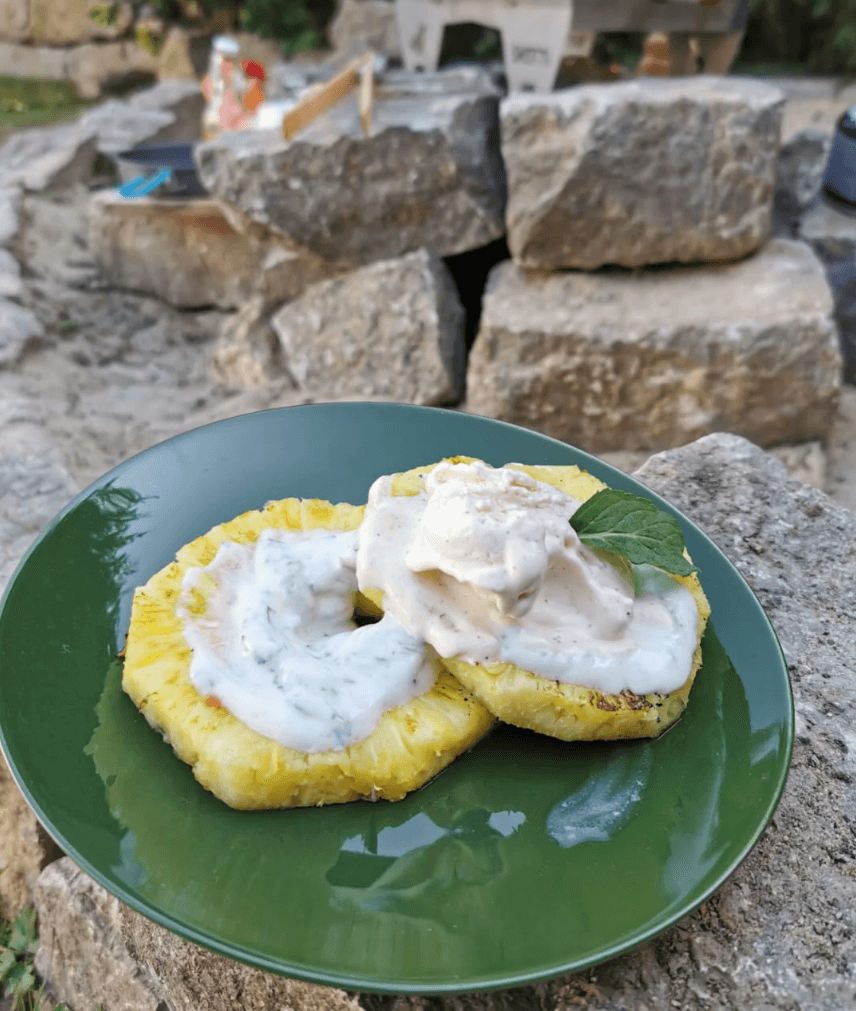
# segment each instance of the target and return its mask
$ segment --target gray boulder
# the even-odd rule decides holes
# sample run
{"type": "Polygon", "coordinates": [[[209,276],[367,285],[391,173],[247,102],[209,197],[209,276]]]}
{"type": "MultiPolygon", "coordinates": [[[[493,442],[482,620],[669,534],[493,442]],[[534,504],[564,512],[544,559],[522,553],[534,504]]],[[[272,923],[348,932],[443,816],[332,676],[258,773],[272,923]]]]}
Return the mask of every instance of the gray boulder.
{"type": "Polygon", "coordinates": [[[460,71],[417,76],[400,72],[378,88],[371,137],[362,135],[355,97],[345,99],[287,142],[275,131],[231,132],[196,148],[195,157],[202,182],[210,193],[238,206],[250,216],[320,256],[357,265],[401,255],[425,246],[442,257],[482,246],[503,235],[504,176],[497,140],[498,92],[486,74],[460,71]]]}
{"type": "Polygon", "coordinates": [[[593,451],[658,449],[677,445],[715,430],[732,430],[764,445],[825,439],[832,423],[840,385],[841,361],[831,310],[832,300],[821,266],[806,244],[775,239],[753,258],[729,266],[673,268],[655,271],[583,273],[528,273],[510,261],[496,267],[489,278],[479,332],[469,356],[467,410],[519,424],[593,451]]]}
{"type": "Polygon", "coordinates": [[[327,399],[379,398],[424,405],[450,404],[461,398],[464,379],[464,313],[452,278],[439,259],[422,249],[397,259],[377,262],[342,277],[313,286],[298,299],[286,304],[271,320],[283,350],[284,365],[302,392],[327,399]]]}
{"type": "Polygon", "coordinates": [[[21,199],[21,189],[17,187],[5,186],[0,191],[0,248],[10,245],[18,234],[19,226],[19,214],[21,199]]]}
{"type": "Polygon", "coordinates": [[[334,50],[342,51],[357,43],[363,43],[368,49],[400,60],[402,55],[394,3],[389,0],[339,0],[335,15],[327,29],[328,38],[334,50]]]}
{"type": "Polygon", "coordinates": [[[732,260],[757,250],[769,234],[783,98],[780,91],[761,82],[719,77],[663,79],[649,78],[615,84],[587,85],[546,95],[522,94],[504,99],[501,106],[502,151],[508,179],[507,229],[509,247],[515,260],[524,266],[550,270],[561,267],[592,269],[609,263],[633,267],[654,263],[732,260]]]}
{"type": "Polygon", "coordinates": [[[262,296],[254,296],[242,306],[240,310],[224,320],[212,353],[213,374],[229,387],[247,390],[266,386],[273,382],[294,389],[294,384],[281,362],[282,354],[277,335],[271,324],[265,300],[262,296]]]}
{"type": "Polygon", "coordinates": [[[0,297],[13,300],[21,297],[24,291],[24,286],[21,276],[20,267],[17,261],[9,251],[0,247],[0,297]]]}
{"type": "Polygon", "coordinates": [[[97,135],[98,152],[112,156],[123,150],[140,145],[182,141],[193,141],[200,136],[201,117],[205,102],[201,90],[195,81],[165,81],[132,95],[126,102],[114,99],[103,102],[83,114],[78,121],[81,128],[94,130],[97,135]]]}
{"type": "Polygon", "coordinates": [[[274,1008],[295,1011],[362,1011],[361,1005],[342,991],[270,975],[200,949],[130,910],[75,866],[69,858],[63,858],[49,865],[39,878],[37,895],[40,927],[40,946],[34,963],[50,998],[71,1004],[74,1009],[101,1006],[116,1011],[154,1011],[167,1007],[180,1011],[269,1011],[274,1008]]]}
{"type": "Polygon", "coordinates": [[[163,1006],[150,972],[131,957],[121,937],[121,903],[65,857],[48,865],[38,881],[36,903],[39,914],[40,942],[34,965],[44,983],[48,996],[81,1009],[99,1005],[112,1011],[154,1011],[163,1006]]]}
{"type": "Polygon", "coordinates": [[[89,219],[89,245],[104,277],[116,287],[155,295],[177,307],[187,308],[212,305],[222,308],[235,308],[256,294],[273,303],[298,296],[308,285],[338,272],[336,266],[304,250],[297,249],[280,235],[273,233],[252,221],[237,220],[244,230],[235,229],[236,214],[214,199],[160,199],[155,197],[126,200],[114,191],[104,191],[92,196],[89,219]]]}
{"type": "Polygon", "coordinates": [[[97,152],[96,131],[74,123],[55,127],[16,131],[0,145],[0,174],[4,187],[20,186],[31,191],[40,191],[50,188],[63,188],[90,181],[97,152]]]}
{"type": "Polygon", "coordinates": [[[0,296],[0,369],[13,365],[32,347],[36,345],[44,335],[44,328],[32,311],[0,296]]]}
{"type": "Polygon", "coordinates": [[[781,147],[778,160],[774,201],[774,230],[784,235],[793,235],[798,226],[799,220],[818,195],[832,143],[832,137],[827,133],[814,129],[806,129],[798,132],[781,147]]]}

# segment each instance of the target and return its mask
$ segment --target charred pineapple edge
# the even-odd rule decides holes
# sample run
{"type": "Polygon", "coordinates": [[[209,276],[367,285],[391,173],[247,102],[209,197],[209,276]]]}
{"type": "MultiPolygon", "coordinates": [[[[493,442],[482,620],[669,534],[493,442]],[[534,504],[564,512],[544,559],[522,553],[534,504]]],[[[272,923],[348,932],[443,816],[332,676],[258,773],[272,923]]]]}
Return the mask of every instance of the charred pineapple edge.
{"type": "MultiPolygon", "coordinates": [[[[691,688],[702,661],[701,639],[710,614],[710,607],[697,575],[676,578],[694,596],[699,612],[696,648],[689,678],[680,688],[669,694],[636,695],[628,691],[609,695],[590,688],[558,682],[538,676],[509,663],[484,665],[444,658],[443,662],[461,683],[501,721],[567,741],[606,740],[659,736],[681,716],[687,704],[691,688]]],[[[538,480],[551,485],[584,502],[607,485],[577,466],[534,466],[507,464],[538,480]]],[[[433,470],[434,464],[395,475],[392,485],[392,495],[414,495],[423,487],[424,475],[433,470]]],[[[366,596],[378,607],[382,607],[383,592],[367,589],[366,596]]],[[[449,462],[471,463],[470,457],[452,457],[449,462]]]]}
{"type": "MultiPolygon", "coordinates": [[[[135,592],[125,657],[122,686],[152,726],[171,744],[178,757],[192,767],[195,779],[228,805],[241,810],[323,805],[361,799],[399,799],[424,784],[485,735],[495,718],[439,664],[438,678],[432,690],[383,715],[372,735],[341,751],[306,753],[290,749],[249,729],[213,698],[202,698],[189,679],[191,651],[184,638],[176,612],[183,576],[190,567],[208,565],[222,542],[253,543],[264,528],[353,530],[360,525],[365,508],[312,500],[285,499],[247,513],[218,526],[180,549],[173,561],[135,592]]],[[[369,601],[362,601],[362,610],[377,613],[369,601]]],[[[193,604],[204,610],[204,598],[193,604]]]]}

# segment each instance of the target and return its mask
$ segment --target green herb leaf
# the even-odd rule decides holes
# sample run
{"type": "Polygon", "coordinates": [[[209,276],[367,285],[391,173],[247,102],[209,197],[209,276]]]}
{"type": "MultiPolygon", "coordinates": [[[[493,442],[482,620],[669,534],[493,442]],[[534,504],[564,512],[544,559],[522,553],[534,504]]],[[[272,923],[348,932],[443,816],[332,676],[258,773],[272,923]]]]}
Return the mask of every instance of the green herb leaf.
{"type": "Polygon", "coordinates": [[[0,982],[3,982],[16,964],[16,957],[14,952],[7,948],[0,949],[0,982]]]}
{"type": "Polygon", "coordinates": [[[25,953],[35,953],[38,947],[36,928],[36,910],[32,907],[28,907],[20,912],[13,921],[11,933],[7,946],[13,951],[20,954],[25,953]]]}
{"type": "Polygon", "coordinates": [[[684,540],[679,524],[675,518],[656,507],[650,500],[625,492],[605,488],[582,504],[571,518],[570,523],[582,542],[592,549],[622,555],[635,565],[647,564],[676,575],[686,576],[698,570],[683,556],[684,540]]]}

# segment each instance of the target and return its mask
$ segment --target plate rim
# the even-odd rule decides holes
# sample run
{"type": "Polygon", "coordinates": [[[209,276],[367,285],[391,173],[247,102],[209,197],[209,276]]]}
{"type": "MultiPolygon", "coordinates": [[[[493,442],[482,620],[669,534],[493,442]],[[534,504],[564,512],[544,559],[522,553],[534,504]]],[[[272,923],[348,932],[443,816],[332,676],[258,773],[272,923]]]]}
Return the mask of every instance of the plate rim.
{"type": "Polygon", "coordinates": [[[632,940],[617,942],[600,950],[596,955],[545,968],[449,983],[427,987],[398,980],[386,982],[369,974],[337,973],[296,964],[285,965],[272,958],[242,949],[233,943],[214,938],[153,906],[107,876],[60,833],[35,798],[10,753],[0,712],[0,748],[14,782],[47,833],[68,857],[108,892],[146,918],[210,952],[274,975],[352,991],[381,994],[443,996],[521,987],[601,964],[636,948],[664,932],[708,900],[748,857],[769,825],[784,792],[791,767],[795,733],[795,706],[788,664],[776,632],[755,591],[713,539],[671,503],[638,480],[588,452],[538,432],[495,419],[443,408],[379,401],[350,401],[274,407],[249,412],[200,425],[161,441],[124,460],[83,489],[46,524],[25,551],[0,597],[0,620],[2,624],[9,596],[32,555],[64,518],[99,489],[116,483],[122,472],[143,457],[204,431],[241,423],[261,415],[336,409],[347,412],[363,408],[404,410],[429,416],[440,413],[473,420],[518,433],[524,432],[579,458],[576,464],[593,473],[605,472],[619,484],[628,483],[643,490],[659,507],[675,516],[690,539],[698,539],[724,563],[728,579],[735,580],[749,592],[769,637],[783,674],[785,710],[785,746],[769,801],[735,857],[696,898],[678,903],[677,908],[662,921],[634,933],[632,940]]]}

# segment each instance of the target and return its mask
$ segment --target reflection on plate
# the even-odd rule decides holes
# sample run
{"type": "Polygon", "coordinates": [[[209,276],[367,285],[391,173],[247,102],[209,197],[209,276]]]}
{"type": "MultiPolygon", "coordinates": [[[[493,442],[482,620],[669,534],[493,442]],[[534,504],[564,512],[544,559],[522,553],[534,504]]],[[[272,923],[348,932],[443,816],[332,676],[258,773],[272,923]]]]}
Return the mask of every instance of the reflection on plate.
{"type": "Polygon", "coordinates": [[[188,433],[123,464],[79,497],[38,540],[9,587],[0,618],[0,733],[11,768],[36,811],[66,851],[122,900],[191,940],[261,968],[349,988],[403,992],[448,992],[517,984],[595,963],[654,935],[703,900],[736,867],[767,823],[781,792],[789,761],[793,719],[786,667],[769,624],[742,579],[704,535],[685,522],[685,535],[714,610],[703,645],[704,663],[683,720],[658,741],[571,745],[502,726],[426,787],[397,804],[351,804],[321,809],[243,813],[230,810],[202,789],[121,691],[119,660],[133,589],[170,559],[177,548],[215,524],[277,496],[296,495],[362,502],[374,477],[461,452],[492,462],[578,463],[616,487],[640,491],[632,480],[574,449],[511,426],[451,412],[391,405],[343,404],[294,408],[247,416],[188,433]]]}

